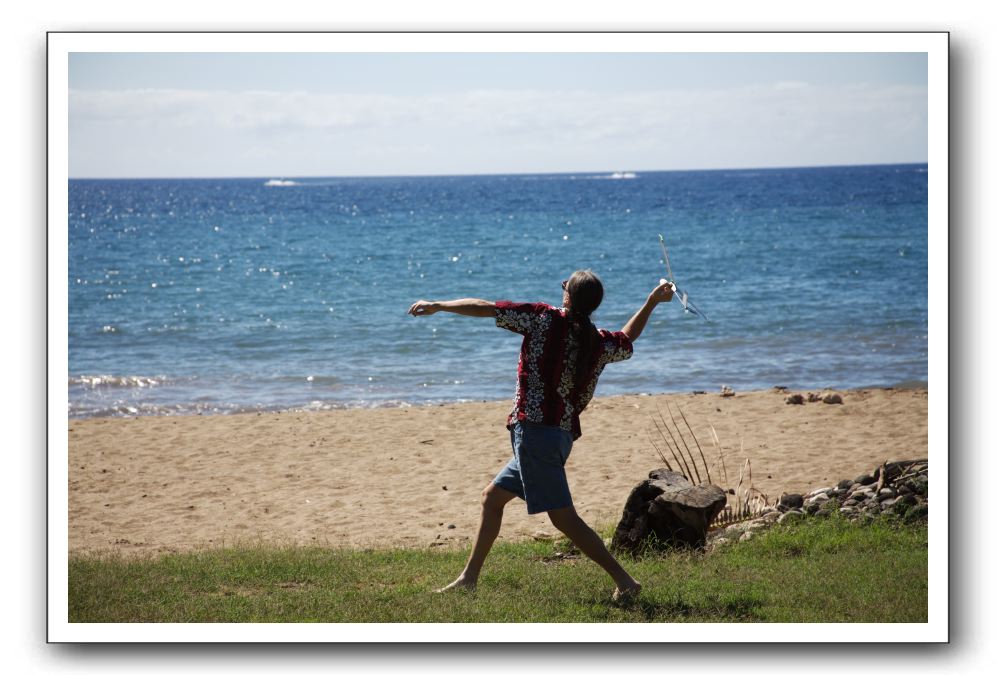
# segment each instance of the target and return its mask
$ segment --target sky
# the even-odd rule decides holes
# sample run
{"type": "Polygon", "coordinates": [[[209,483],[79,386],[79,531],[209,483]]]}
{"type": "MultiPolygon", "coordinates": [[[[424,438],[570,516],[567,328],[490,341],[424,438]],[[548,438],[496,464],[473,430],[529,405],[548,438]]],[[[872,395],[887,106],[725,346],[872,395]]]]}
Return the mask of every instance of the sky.
{"type": "Polygon", "coordinates": [[[374,176],[678,170],[927,162],[927,57],[918,53],[692,54],[668,53],[299,53],[72,53],[69,60],[69,175],[73,178],[374,176]]]}

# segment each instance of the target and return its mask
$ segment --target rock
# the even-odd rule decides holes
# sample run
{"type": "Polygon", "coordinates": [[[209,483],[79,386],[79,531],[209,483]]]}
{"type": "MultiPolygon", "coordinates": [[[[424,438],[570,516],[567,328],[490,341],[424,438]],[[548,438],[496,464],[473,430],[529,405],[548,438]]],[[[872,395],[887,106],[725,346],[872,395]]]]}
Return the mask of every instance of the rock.
{"type": "Polygon", "coordinates": [[[818,394],[808,393],[806,399],[809,402],[818,402],[820,401],[822,397],[818,394]]]}
{"type": "Polygon", "coordinates": [[[855,508],[851,506],[842,506],[839,510],[839,512],[843,515],[847,515],[855,512],[855,508]]]}
{"type": "Polygon", "coordinates": [[[896,492],[890,488],[884,487],[879,491],[877,499],[880,503],[885,500],[894,498],[896,496],[896,492]]]}
{"type": "Polygon", "coordinates": [[[810,504],[814,504],[818,506],[830,500],[830,497],[825,493],[819,493],[821,494],[814,495],[809,501],[810,504]]]}
{"type": "Polygon", "coordinates": [[[741,537],[740,541],[747,541],[751,539],[756,534],[752,531],[748,531],[744,533],[745,534],[741,537]]]}
{"type": "Polygon", "coordinates": [[[861,502],[869,498],[868,493],[861,491],[856,491],[851,494],[849,501],[861,502]]]}
{"type": "Polygon", "coordinates": [[[820,508],[819,503],[811,502],[806,505],[804,509],[807,514],[812,515],[818,512],[820,508]]]}
{"type": "Polygon", "coordinates": [[[801,511],[797,511],[793,509],[792,511],[787,511],[783,513],[781,518],[778,519],[778,523],[782,525],[796,523],[805,518],[805,514],[801,511]]]}
{"type": "Polygon", "coordinates": [[[842,398],[839,394],[835,393],[831,393],[822,397],[823,402],[827,404],[842,404],[843,402],[842,398]]]}
{"type": "Polygon", "coordinates": [[[876,501],[872,500],[868,500],[862,504],[862,510],[868,513],[875,514],[879,514],[881,511],[881,506],[876,501]]]}
{"type": "Polygon", "coordinates": [[[837,490],[847,490],[852,487],[855,483],[855,481],[844,479],[839,482],[837,486],[837,490]]]}
{"type": "Polygon", "coordinates": [[[903,516],[914,507],[917,505],[915,499],[911,502],[906,500],[905,497],[898,497],[895,501],[891,508],[891,511],[898,515],[903,516]]]}
{"type": "Polygon", "coordinates": [[[799,405],[804,404],[803,396],[800,394],[794,394],[787,396],[785,400],[786,404],[799,405]]]}
{"type": "Polygon", "coordinates": [[[858,505],[858,500],[852,499],[854,498],[849,498],[843,502],[841,510],[842,512],[845,507],[851,510],[858,505]]]}
{"type": "Polygon", "coordinates": [[[729,527],[722,531],[722,536],[732,542],[738,541],[744,533],[744,529],[737,525],[729,527]]]}
{"type": "Polygon", "coordinates": [[[649,478],[633,488],[625,504],[622,515],[612,539],[612,548],[616,550],[638,551],[648,544],[657,550],[675,547],[704,548],[707,529],[726,504],[726,495],[722,489],[713,485],[693,485],[681,474],[663,469],[659,469],[649,473],[649,478]]]}
{"type": "Polygon", "coordinates": [[[908,510],[904,516],[906,520],[911,521],[925,519],[928,517],[928,505],[925,503],[920,503],[908,510]]]}
{"type": "Polygon", "coordinates": [[[821,495],[828,496],[827,493],[832,489],[829,487],[825,487],[813,491],[808,494],[807,497],[814,498],[821,495]]]}
{"type": "Polygon", "coordinates": [[[897,487],[897,493],[900,495],[904,495],[913,493],[913,491],[908,485],[904,484],[897,487]]]}
{"type": "Polygon", "coordinates": [[[896,501],[895,499],[886,499],[879,502],[880,508],[884,510],[888,509],[894,505],[896,501]]]}
{"type": "Polygon", "coordinates": [[[448,526],[447,524],[447,529],[455,529],[456,527],[456,525],[454,524],[449,524],[448,526]]]}
{"type": "Polygon", "coordinates": [[[877,468],[873,476],[875,480],[879,479],[883,466],[885,469],[885,482],[889,483],[896,479],[911,467],[915,465],[923,464],[925,469],[926,460],[904,460],[900,461],[889,461],[877,468]]]}
{"type": "Polygon", "coordinates": [[[877,480],[877,475],[873,477],[867,474],[863,474],[855,478],[854,482],[863,485],[870,485],[877,480]]]}
{"type": "Polygon", "coordinates": [[[800,509],[803,505],[803,498],[801,494],[791,493],[783,493],[779,499],[778,506],[787,509],[800,509]]]}

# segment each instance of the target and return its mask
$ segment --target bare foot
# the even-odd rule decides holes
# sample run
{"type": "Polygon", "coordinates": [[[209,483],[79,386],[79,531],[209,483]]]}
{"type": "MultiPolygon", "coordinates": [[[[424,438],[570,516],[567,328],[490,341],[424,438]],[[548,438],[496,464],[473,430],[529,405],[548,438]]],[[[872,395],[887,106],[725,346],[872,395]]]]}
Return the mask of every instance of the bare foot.
{"type": "Polygon", "coordinates": [[[444,587],[435,590],[436,593],[442,593],[462,589],[468,591],[472,591],[476,589],[476,580],[473,580],[460,576],[455,581],[444,587]]]}
{"type": "Polygon", "coordinates": [[[620,604],[633,601],[638,596],[642,589],[642,585],[634,579],[632,583],[623,587],[617,587],[614,591],[612,597],[613,601],[620,604]]]}

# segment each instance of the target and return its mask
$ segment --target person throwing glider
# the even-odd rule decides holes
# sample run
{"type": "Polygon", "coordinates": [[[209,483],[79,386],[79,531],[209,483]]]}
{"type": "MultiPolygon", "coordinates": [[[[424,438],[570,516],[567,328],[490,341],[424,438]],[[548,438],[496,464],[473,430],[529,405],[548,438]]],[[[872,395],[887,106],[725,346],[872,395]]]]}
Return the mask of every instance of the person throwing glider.
{"type": "Polygon", "coordinates": [[[407,310],[413,317],[426,316],[442,311],[477,317],[495,317],[496,325],[522,335],[514,406],[507,420],[514,455],[482,493],[481,519],[468,562],[459,577],[438,592],[475,587],[484,562],[500,530],[505,505],[517,496],[525,501],[528,514],[547,513],[553,525],[612,577],[616,584],[613,599],[635,598],[642,585],[623,569],[598,536],[575,511],[564,468],[573,444],[581,435],[579,416],[591,399],[600,374],[607,364],[628,359],[633,353],[632,343],[640,336],[655,306],[673,297],[673,285],[664,281],[649,294],[646,301],[618,333],[595,328],[590,318],[603,299],[603,284],[591,270],[580,270],[562,283],[562,309],[542,303],[493,302],[470,298],[447,301],[418,300],[407,310]]]}

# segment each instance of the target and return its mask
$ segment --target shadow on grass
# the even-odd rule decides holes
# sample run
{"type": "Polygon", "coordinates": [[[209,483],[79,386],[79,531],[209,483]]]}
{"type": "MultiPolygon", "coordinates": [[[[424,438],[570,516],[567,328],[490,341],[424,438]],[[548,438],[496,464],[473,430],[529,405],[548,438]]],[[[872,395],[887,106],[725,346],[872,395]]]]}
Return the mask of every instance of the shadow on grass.
{"type": "Polygon", "coordinates": [[[705,597],[701,603],[691,603],[681,598],[660,600],[642,596],[622,606],[621,610],[640,615],[641,620],[652,622],[687,621],[695,622],[726,621],[764,621],[763,616],[757,611],[766,604],[758,598],[746,597],[723,598],[710,596],[705,597]]]}

